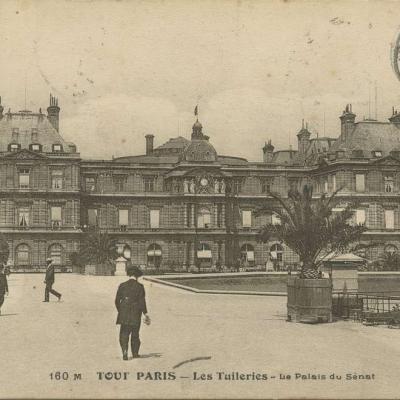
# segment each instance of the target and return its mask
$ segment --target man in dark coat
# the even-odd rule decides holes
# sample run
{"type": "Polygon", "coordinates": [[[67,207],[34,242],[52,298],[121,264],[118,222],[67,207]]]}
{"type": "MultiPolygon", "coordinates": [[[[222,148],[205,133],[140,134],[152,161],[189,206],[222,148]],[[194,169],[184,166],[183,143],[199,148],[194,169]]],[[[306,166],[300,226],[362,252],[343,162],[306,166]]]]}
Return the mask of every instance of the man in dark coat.
{"type": "Polygon", "coordinates": [[[0,268],[0,315],[1,313],[1,308],[4,302],[4,299],[6,293],[8,296],[8,288],[7,277],[4,270],[5,269],[4,265],[1,265],[0,268]]]}
{"type": "Polygon", "coordinates": [[[61,294],[52,288],[53,285],[55,280],[55,270],[54,268],[53,261],[50,257],[48,260],[47,258],[47,265],[44,283],[46,284],[45,291],[45,298],[44,302],[49,302],[49,295],[50,293],[57,297],[60,302],[61,298],[61,294]]]}
{"type": "Polygon", "coordinates": [[[131,349],[133,358],[139,358],[139,350],[141,342],[140,343],[139,333],[142,313],[145,317],[144,321],[146,324],[150,324],[150,319],[147,310],[145,296],[145,290],[143,285],[136,280],[143,275],[142,271],[137,267],[129,265],[127,268],[127,274],[130,278],[129,280],[119,285],[119,287],[116,295],[115,304],[118,311],[117,324],[121,325],[119,340],[123,355],[123,360],[128,360],[128,350],[129,338],[130,336],[131,349]]]}

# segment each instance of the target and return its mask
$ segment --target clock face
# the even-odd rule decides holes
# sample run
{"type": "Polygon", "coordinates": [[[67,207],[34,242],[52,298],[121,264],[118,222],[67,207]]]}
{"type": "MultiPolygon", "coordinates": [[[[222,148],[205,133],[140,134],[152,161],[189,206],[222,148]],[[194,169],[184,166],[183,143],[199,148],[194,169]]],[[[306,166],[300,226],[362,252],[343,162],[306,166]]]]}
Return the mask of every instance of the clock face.
{"type": "Polygon", "coordinates": [[[200,181],[200,184],[204,187],[208,185],[208,180],[206,178],[202,178],[200,181]]]}

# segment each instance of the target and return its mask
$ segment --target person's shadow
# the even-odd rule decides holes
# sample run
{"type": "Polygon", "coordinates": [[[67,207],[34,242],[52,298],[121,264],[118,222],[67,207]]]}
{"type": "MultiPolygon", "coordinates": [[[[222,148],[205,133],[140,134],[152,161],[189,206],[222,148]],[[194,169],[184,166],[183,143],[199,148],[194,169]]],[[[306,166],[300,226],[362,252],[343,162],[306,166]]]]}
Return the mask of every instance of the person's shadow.
{"type": "Polygon", "coordinates": [[[147,354],[142,354],[138,357],[141,358],[160,358],[162,357],[162,353],[149,353],[147,354]]]}

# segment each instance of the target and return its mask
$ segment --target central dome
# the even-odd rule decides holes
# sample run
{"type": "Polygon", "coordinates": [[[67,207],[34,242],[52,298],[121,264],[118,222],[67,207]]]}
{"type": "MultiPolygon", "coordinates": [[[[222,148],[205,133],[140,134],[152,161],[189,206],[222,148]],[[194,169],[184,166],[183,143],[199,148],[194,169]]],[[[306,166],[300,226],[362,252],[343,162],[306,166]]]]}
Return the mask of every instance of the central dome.
{"type": "Polygon", "coordinates": [[[213,146],[206,140],[202,140],[192,139],[188,145],[183,152],[181,160],[191,162],[213,162],[217,161],[217,153],[213,146]]]}

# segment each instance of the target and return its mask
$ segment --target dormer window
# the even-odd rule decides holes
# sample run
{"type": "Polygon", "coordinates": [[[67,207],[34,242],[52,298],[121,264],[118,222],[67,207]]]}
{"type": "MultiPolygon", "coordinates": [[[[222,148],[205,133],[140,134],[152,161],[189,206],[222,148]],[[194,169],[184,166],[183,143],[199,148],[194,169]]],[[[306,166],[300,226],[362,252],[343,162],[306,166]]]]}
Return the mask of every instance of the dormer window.
{"type": "Polygon", "coordinates": [[[353,150],[352,155],[355,158],[363,158],[363,151],[359,149],[355,149],[357,150],[353,150]]]}
{"type": "Polygon", "coordinates": [[[41,152],[42,150],[42,146],[40,144],[32,143],[34,144],[30,144],[30,150],[36,152],[41,152]]]}
{"type": "Polygon", "coordinates": [[[9,144],[9,151],[12,152],[16,152],[20,150],[21,145],[16,143],[13,143],[9,144]]]}
{"type": "Polygon", "coordinates": [[[13,142],[17,142],[18,140],[19,132],[19,128],[13,128],[12,131],[12,140],[13,142]]]}
{"type": "Polygon", "coordinates": [[[60,144],[53,144],[53,152],[62,152],[62,145],[60,144]]]}
{"type": "Polygon", "coordinates": [[[378,158],[382,157],[382,151],[378,150],[372,152],[373,156],[373,157],[378,158]]]}
{"type": "Polygon", "coordinates": [[[33,142],[37,142],[38,140],[38,129],[36,128],[32,128],[31,133],[31,141],[33,142]]]}

